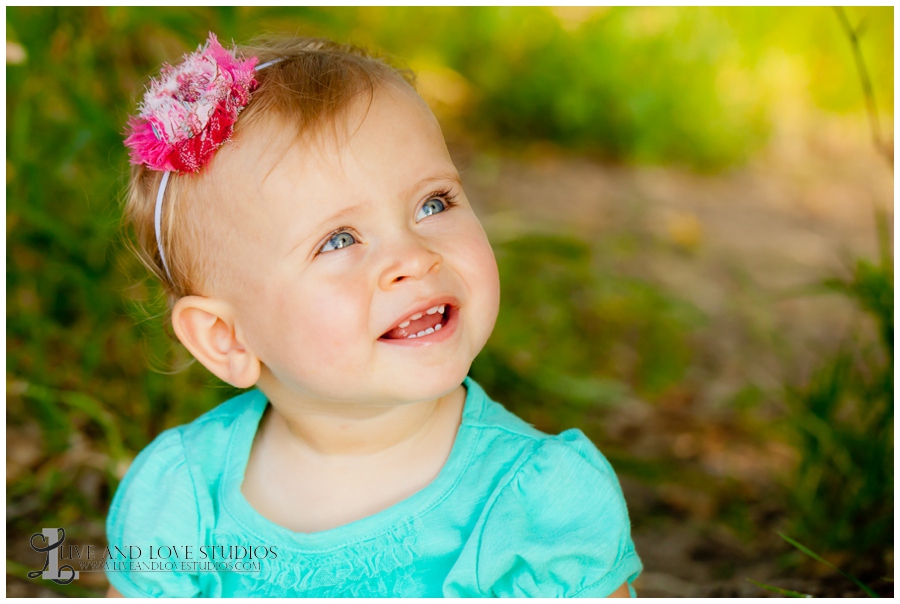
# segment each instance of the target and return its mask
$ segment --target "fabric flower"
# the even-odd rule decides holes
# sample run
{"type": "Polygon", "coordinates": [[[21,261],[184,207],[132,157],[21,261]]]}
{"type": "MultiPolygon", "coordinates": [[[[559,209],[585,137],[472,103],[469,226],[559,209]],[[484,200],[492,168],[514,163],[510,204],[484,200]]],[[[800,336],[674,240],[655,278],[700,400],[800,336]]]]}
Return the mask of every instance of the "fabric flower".
{"type": "Polygon", "coordinates": [[[144,164],[151,169],[162,171],[196,172],[209,162],[217,149],[232,136],[234,124],[240,112],[249,102],[251,93],[257,84],[253,76],[257,58],[242,59],[222,47],[214,34],[210,32],[207,44],[188,56],[177,66],[163,65],[159,78],[153,79],[140,104],[138,116],[131,118],[128,123],[129,132],[125,142],[130,151],[130,162],[135,165],[144,164]]]}

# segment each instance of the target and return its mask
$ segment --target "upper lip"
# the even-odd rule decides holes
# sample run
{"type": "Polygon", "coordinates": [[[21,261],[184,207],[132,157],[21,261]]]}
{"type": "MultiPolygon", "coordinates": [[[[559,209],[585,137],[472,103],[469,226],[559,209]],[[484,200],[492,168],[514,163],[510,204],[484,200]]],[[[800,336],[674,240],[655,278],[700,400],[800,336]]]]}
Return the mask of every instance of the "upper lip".
{"type": "Polygon", "coordinates": [[[435,306],[446,305],[453,307],[459,307],[459,301],[455,296],[449,295],[439,295],[422,302],[417,302],[401,315],[393,322],[391,327],[386,330],[383,335],[398,327],[403,322],[413,315],[420,312],[424,314],[428,309],[435,306]]]}

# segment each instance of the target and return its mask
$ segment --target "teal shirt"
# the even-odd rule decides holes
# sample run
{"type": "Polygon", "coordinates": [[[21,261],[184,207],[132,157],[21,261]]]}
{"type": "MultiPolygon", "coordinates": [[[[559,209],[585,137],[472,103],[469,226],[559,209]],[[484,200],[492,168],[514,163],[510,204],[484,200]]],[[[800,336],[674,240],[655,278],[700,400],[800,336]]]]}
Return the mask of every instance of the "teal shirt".
{"type": "Polygon", "coordinates": [[[261,391],[253,390],[233,398],[189,424],[166,431],[139,454],[116,493],[107,520],[107,536],[114,559],[106,563],[109,582],[125,596],[416,597],[458,597],[503,596],[532,597],[607,596],[626,581],[630,584],[643,568],[631,540],[629,519],[621,488],[610,464],[580,430],[570,429],[554,437],[541,433],[489,399],[478,384],[466,377],[467,394],[461,424],[449,457],[436,479],[414,495],[372,516],[329,530],[307,534],[293,532],[262,517],[245,499],[240,490],[256,429],[268,403],[261,391]]]}

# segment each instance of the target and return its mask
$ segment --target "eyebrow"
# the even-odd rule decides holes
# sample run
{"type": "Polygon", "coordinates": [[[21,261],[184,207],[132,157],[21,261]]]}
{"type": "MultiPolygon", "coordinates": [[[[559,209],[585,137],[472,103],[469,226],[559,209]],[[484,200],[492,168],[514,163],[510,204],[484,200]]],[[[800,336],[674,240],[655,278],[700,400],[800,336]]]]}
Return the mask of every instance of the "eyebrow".
{"type": "MultiPolygon", "coordinates": [[[[286,256],[290,255],[317,233],[323,230],[327,225],[357,213],[368,204],[362,203],[347,207],[336,212],[320,222],[315,228],[310,231],[308,235],[299,240],[288,252],[286,256]]],[[[411,196],[417,190],[422,188],[429,183],[450,180],[461,186],[461,182],[459,174],[454,170],[443,170],[432,176],[427,177],[410,187],[405,193],[406,196],[411,196]]]]}
{"type": "Polygon", "coordinates": [[[448,180],[453,181],[461,186],[460,175],[454,170],[441,170],[432,176],[426,177],[411,187],[406,191],[406,195],[409,196],[429,183],[434,182],[448,180]]]}
{"type": "Polygon", "coordinates": [[[322,230],[328,224],[358,212],[362,208],[364,204],[358,204],[356,205],[344,208],[322,221],[304,237],[297,241],[286,254],[285,257],[289,256],[306,243],[310,239],[322,230]]]}

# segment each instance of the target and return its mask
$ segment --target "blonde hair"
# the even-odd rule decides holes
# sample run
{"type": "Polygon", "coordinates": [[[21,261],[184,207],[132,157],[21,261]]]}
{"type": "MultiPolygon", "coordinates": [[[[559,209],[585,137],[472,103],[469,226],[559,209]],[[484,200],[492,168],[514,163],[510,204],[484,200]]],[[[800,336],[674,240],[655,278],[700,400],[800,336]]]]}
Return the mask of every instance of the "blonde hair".
{"type": "MultiPolygon", "coordinates": [[[[278,61],[255,74],[258,86],[235,124],[234,137],[244,136],[272,118],[296,128],[298,138],[313,133],[330,123],[355,100],[366,94],[371,103],[377,85],[389,82],[404,82],[414,87],[414,76],[407,70],[399,69],[359,48],[314,38],[261,38],[237,49],[246,57],[256,56],[261,64],[278,61]]],[[[171,174],[166,190],[162,211],[161,243],[171,274],[169,279],[161,261],[154,226],[155,203],[163,173],[140,166],[132,166],[124,211],[126,226],[133,229],[134,238],[130,245],[141,261],[164,285],[170,308],[180,297],[200,293],[218,279],[224,278],[215,266],[216,258],[227,257],[229,238],[215,232],[214,219],[217,184],[206,168],[195,174],[171,174]]]]}

